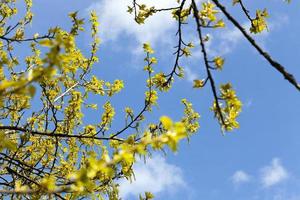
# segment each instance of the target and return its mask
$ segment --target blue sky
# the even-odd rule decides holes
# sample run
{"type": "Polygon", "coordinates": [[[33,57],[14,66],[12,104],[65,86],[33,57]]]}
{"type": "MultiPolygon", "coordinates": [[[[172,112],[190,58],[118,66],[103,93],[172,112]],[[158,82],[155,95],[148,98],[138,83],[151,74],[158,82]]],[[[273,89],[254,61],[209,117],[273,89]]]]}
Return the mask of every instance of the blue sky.
{"type": "MultiPolygon", "coordinates": [[[[208,87],[202,90],[192,89],[192,79],[205,77],[203,61],[199,49],[195,48],[193,57],[181,61],[186,70],[185,80],[176,79],[172,90],[168,93],[160,94],[159,105],[148,117],[149,121],[157,120],[161,115],[167,115],[180,120],[183,108],[180,103],[180,98],[186,98],[192,102],[195,108],[201,115],[199,132],[191,138],[189,143],[185,141],[181,143],[177,154],[169,153],[167,157],[162,154],[155,154],[152,160],[145,166],[141,161],[136,167],[137,181],[130,186],[126,182],[121,182],[121,193],[125,199],[134,199],[132,195],[145,190],[153,190],[156,199],[225,200],[300,200],[300,159],[299,155],[300,145],[300,94],[276,71],[263,60],[229,23],[222,32],[210,32],[213,41],[209,46],[210,56],[221,54],[225,56],[226,62],[223,71],[213,74],[218,84],[230,81],[233,85],[244,104],[242,113],[239,119],[241,128],[223,137],[217,122],[209,110],[212,100],[212,94],[208,87]]],[[[66,28],[69,24],[67,13],[78,10],[81,17],[86,17],[89,9],[95,9],[100,17],[100,26],[102,43],[99,52],[100,62],[95,67],[93,73],[106,80],[123,79],[125,83],[125,89],[111,100],[118,111],[126,106],[130,106],[137,110],[143,106],[146,76],[142,69],[144,65],[141,44],[145,42],[152,42],[159,62],[155,68],[166,72],[171,70],[174,60],[172,55],[175,38],[176,25],[167,13],[151,18],[145,26],[137,26],[124,10],[129,1],[111,0],[95,0],[77,1],[55,0],[49,1],[41,0],[34,3],[35,16],[31,30],[32,33],[46,31],[49,26],[59,25],[66,28]]],[[[289,6],[280,0],[257,1],[244,1],[252,9],[268,7],[270,11],[269,26],[270,30],[257,37],[257,41],[300,80],[300,22],[300,3],[294,0],[289,6]]],[[[81,35],[78,41],[80,47],[88,53],[89,37],[87,33],[81,35]]],[[[185,26],[185,39],[195,40],[195,27],[185,26]]],[[[160,7],[172,5],[174,0],[144,0],[154,3],[160,7]]],[[[114,128],[118,130],[123,124],[121,112],[115,119],[114,128]]],[[[90,113],[85,119],[87,123],[101,117],[99,113],[90,113]]],[[[244,18],[240,16],[237,8],[231,8],[243,25],[248,26],[244,18]]],[[[105,99],[91,99],[101,103],[105,99]]]]}

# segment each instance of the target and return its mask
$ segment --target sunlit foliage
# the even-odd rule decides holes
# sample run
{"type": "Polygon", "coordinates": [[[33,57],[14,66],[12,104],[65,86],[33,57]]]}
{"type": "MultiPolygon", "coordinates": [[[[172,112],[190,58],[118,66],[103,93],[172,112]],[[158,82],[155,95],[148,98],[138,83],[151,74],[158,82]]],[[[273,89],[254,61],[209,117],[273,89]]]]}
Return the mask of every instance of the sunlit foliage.
{"type": "MultiPolygon", "coordinates": [[[[147,89],[143,101],[144,105],[140,111],[134,111],[135,108],[126,107],[122,110],[116,110],[110,99],[123,90],[125,83],[121,80],[117,79],[112,82],[106,81],[104,77],[98,77],[92,74],[92,68],[99,60],[97,53],[100,43],[98,36],[98,21],[96,12],[91,12],[89,22],[90,30],[84,30],[85,20],[78,17],[78,12],[66,13],[70,20],[71,28],[50,27],[46,34],[36,33],[30,37],[26,32],[26,28],[32,21],[34,15],[31,11],[32,4],[31,0],[25,0],[25,14],[21,19],[17,18],[19,6],[15,0],[2,0],[0,7],[0,133],[1,140],[0,147],[0,192],[1,198],[40,199],[44,198],[67,199],[93,198],[119,200],[118,180],[123,178],[134,180],[133,166],[139,157],[148,158],[153,151],[163,151],[167,148],[174,152],[178,150],[178,143],[184,139],[188,139],[198,131],[200,115],[193,109],[192,103],[182,98],[183,115],[177,122],[166,116],[162,116],[153,123],[148,123],[145,114],[150,114],[158,104],[159,95],[170,90],[176,78],[184,78],[184,67],[180,63],[181,57],[191,57],[193,48],[198,45],[201,49],[206,75],[201,79],[194,80],[194,89],[200,89],[209,85],[213,99],[211,109],[223,132],[231,131],[239,127],[238,118],[242,108],[242,104],[232,85],[227,83],[216,86],[213,72],[220,73],[225,66],[225,60],[221,55],[213,57],[207,52],[207,42],[211,39],[203,34],[204,30],[217,30],[226,26],[225,17],[236,26],[259,52],[275,68],[292,84],[299,89],[298,85],[292,75],[287,73],[281,65],[273,60],[255,43],[250,34],[258,34],[267,30],[267,21],[268,13],[266,9],[257,9],[253,18],[241,0],[233,0],[233,6],[240,5],[242,11],[250,21],[251,25],[250,29],[245,31],[217,0],[207,1],[200,3],[195,1],[177,0],[177,7],[169,8],[160,8],[150,7],[135,0],[128,7],[128,11],[140,25],[147,23],[147,19],[159,12],[168,12],[178,25],[175,61],[170,72],[165,72],[157,67],[158,60],[155,56],[155,51],[148,42],[143,45],[145,65],[143,69],[147,78],[144,83],[147,89]],[[87,56],[77,47],[76,39],[84,31],[90,32],[92,42],[87,56]],[[185,42],[182,30],[186,24],[191,22],[194,24],[199,43],[185,42]],[[85,109],[103,111],[96,123],[84,123],[85,109]],[[112,130],[116,113],[125,112],[125,126],[118,131],[112,130]],[[14,48],[18,45],[24,45],[31,53],[26,58],[16,55],[14,48]],[[107,99],[102,105],[88,100],[95,96],[107,99]],[[14,18],[19,19],[12,24],[14,18]]],[[[138,197],[142,200],[154,199],[154,195],[148,191],[138,197]]]]}

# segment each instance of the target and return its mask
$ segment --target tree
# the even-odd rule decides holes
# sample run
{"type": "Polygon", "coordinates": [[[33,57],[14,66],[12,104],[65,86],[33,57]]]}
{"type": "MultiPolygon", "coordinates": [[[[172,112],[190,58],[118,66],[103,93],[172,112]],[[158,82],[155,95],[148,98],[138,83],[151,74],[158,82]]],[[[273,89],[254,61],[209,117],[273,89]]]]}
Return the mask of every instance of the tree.
{"type": "MultiPolygon", "coordinates": [[[[214,99],[211,109],[223,132],[231,131],[240,126],[237,121],[242,105],[230,83],[222,84],[218,90],[213,74],[222,70],[225,60],[221,56],[211,57],[207,50],[207,42],[211,39],[203,33],[207,31],[224,27],[226,22],[234,25],[267,62],[288,80],[299,91],[300,86],[292,75],[257,44],[252,35],[260,33],[267,30],[268,11],[257,9],[254,17],[242,0],[233,0],[233,6],[238,6],[251,24],[248,32],[218,0],[203,2],[182,0],[177,2],[178,6],[170,8],[160,8],[150,7],[135,0],[128,6],[128,10],[138,24],[148,23],[146,19],[159,12],[169,12],[178,25],[175,61],[168,73],[160,72],[156,73],[154,51],[148,42],[143,45],[145,66],[144,70],[148,77],[147,81],[143,108],[137,112],[128,107],[124,108],[125,116],[125,126],[119,130],[112,132],[113,119],[117,111],[108,100],[123,89],[124,85],[122,79],[110,82],[100,79],[92,74],[92,68],[98,60],[97,53],[99,43],[97,14],[91,11],[89,22],[92,41],[90,55],[84,55],[75,42],[83,30],[84,19],[80,19],[77,12],[69,13],[72,24],[68,31],[58,27],[50,28],[46,34],[30,36],[26,34],[26,28],[32,21],[33,17],[31,0],[25,0],[26,8],[25,16],[18,20],[18,4],[13,0],[2,0],[0,10],[0,53],[1,57],[0,64],[0,97],[1,117],[0,132],[2,139],[0,157],[1,163],[0,180],[2,197],[39,199],[44,196],[57,199],[78,199],[82,197],[93,197],[119,199],[117,181],[122,178],[134,179],[133,166],[138,156],[148,158],[152,151],[163,151],[167,146],[173,151],[177,150],[178,142],[193,135],[199,128],[198,120],[200,116],[193,108],[189,100],[183,99],[184,112],[181,121],[173,122],[168,116],[163,116],[154,123],[148,123],[145,117],[157,103],[158,92],[168,92],[176,78],[184,77],[184,67],[180,65],[181,58],[191,56],[191,49],[196,45],[201,46],[206,74],[206,78],[194,80],[194,89],[209,87],[214,99]],[[102,105],[93,104],[90,99],[95,96],[102,96],[108,99],[102,106],[103,111],[100,121],[96,124],[84,123],[83,118],[102,105]],[[199,45],[184,41],[183,29],[186,24],[192,24],[198,36],[199,45]],[[32,55],[23,58],[14,54],[14,50],[18,45],[28,45],[32,55]]],[[[146,191],[139,199],[152,199],[153,195],[146,191]]]]}

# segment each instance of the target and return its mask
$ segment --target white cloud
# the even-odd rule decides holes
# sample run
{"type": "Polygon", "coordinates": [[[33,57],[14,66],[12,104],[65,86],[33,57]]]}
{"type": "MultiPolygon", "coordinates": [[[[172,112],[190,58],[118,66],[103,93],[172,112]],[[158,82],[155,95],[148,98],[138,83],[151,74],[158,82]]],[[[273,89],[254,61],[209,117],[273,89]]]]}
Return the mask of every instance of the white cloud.
{"type": "Polygon", "coordinates": [[[300,195],[287,194],[286,192],[280,192],[276,194],[275,194],[272,199],[273,200],[300,200],[300,195]]]}
{"type": "MultiPolygon", "coordinates": [[[[218,53],[222,55],[224,55],[230,53],[243,38],[243,36],[240,31],[236,28],[235,27],[233,28],[229,28],[225,29],[221,34],[220,32],[219,38],[221,42],[219,44],[218,48],[217,48],[219,52],[218,53]]],[[[243,26],[246,28],[247,28],[247,25],[243,26]]]]}
{"type": "Polygon", "coordinates": [[[144,191],[149,191],[155,194],[163,192],[175,192],[179,189],[185,188],[186,184],[183,178],[182,172],[180,168],[174,165],[168,164],[164,158],[157,155],[152,158],[148,159],[146,163],[143,162],[143,160],[139,160],[134,166],[135,177],[136,179],[131,183],[125,179],[120,182],[120,194],[123,199],[128,199],[132,195],[136,197],[141,193],[146,192],[144,191]]]}
{"type": "MultiPolygon", "coordinates": [[[[230,28],[227,27],[216,34],[212,38],[213,41],[216,40],[216,42],[211,42],[214,43],[209,45],[214,48],[213,50],[210,46],[209,50],[212,55],[224,55],[232,52],[235,48],[244,38],[244,37],[241,32],[237,28],[230,26],[230,28]]],[[[256,34],[251,34],[249,30],[251,24],[248,22],[243,23],[242,26],[257,42],[258,44],[264,48],[266,48],[266,38],[274,31],[279,30],[283,26],[289,22],[289,20],[288,16],[284,15],[277,15],[273,20],[268,23],[268,31],[263,31],[262,33],[255,35],[256,34]]]]}
{"type": "MultiPolygon", "coordinates": [[[[170,11],[158,12],[148,18],[143,25],[138,25],[134,20],[134,15],[127,13],[128,7],[126,6],[132,6],[132,0],[103,0],[90,6],[89,10],[94,10],[98,13],[99,17],[100,25],[100,35],[103,41],[111,40],[115,40],[125,36],[133,36],[139,44],[147,42],[150,42],[154,45],[158,43],[163,44],[169,44],[172,40],[173,36],[175,36],[177,26],[177,22],[172,18],[170,11]]],[[[177,1],[171,0],[139,0],[138,3],[141,4],[145,4],[150,7],[153,6],[158,9],[163,8],[167,8],[178,7],[179,5],[177,1]]],[[[190,5],[190,1],[186,1],[186,5],[190,5]]],[[[196,2],[200,2],[203,0],[196,0],[196,2]]]]}
{"type": "Polygon", "coordinates": [[[192,71],[190,68],[186,67],[184,68],[185,76],[184,78],[186,78],[184,79],[190,82],[192,82],[196,79],[198,79],[198,74],[192,71]]]}
{"type": "Polygon", "coordinates": [[[283,26],[288,24],[289,23],[289,19],[288,15],[284,14],[276,14],[273,20],[269,23],[268,22],[268,27],[270,30],[271,31],[277,30],[282,28],[283,26]]]}
{"type": "MultiPolygon", "coordinates": [[[[157,13],[146,20],[145,24],[139,25],[133,20],[134,16],[127,12],[127,6],[132,4],[132,0],[102,0],[91,5],[89,9],[96,10],[99,16],[100,26],[100,33],[102,41],[115,40],[130,36],[134,38],[138,43],[138,45],[145,42],[151,42],[153,45],[158,44],[170,44],[174,38],[177,26],[176,22],[172,17],[169,11],[157,13]]],[[[226,28],[214,35],[214,39],[213,45],[208,45],[215,48],[208,47],[208,49],[212,55],[224,55],[230,53],[243,38],[243,37],[239,30],[233,27],[229,26],[231,28],[226,28]]],[[[157,8],[165,8],[176,7],[180,4],[173,0],[139,0],[138,4],[145,4],[149,6],[154,6],[157,8]]],[[[288,23],[288,16],[280,14],[268,23],[270,31],[281,28],[283,24],[288,23]]],[[[254,37],[259,40],[258,42],[263,44],[263,39],[270,33],[265,31],[257,37],[254,37]]],[[[249,22],[243,23],[243,27],[248,30],[250,26],[249,22]]],[[[190,2],[188,0],[186,4],[187,6],[190,2]]],[[[201,2],[203,0],[197,0],[197,2],[201,2]]],[[[137,51],[136,49],[132,51],[137,51]]]]}
{"type": "MultiPolygon", "coordinates": [[[[235,48],[243,39],[244,38],[241,32],[236,28],[232,26],[230,26],[222,29],[218,29],[218,32],[214,33],[210,33],[206,35],[209,36],[209,41],[206,42],[206,49],[207,53],[211,56],[214,56],[225,55],[232,52],[235,48]]],[[[200,48],[195,51],[194,51],[193,55],[197,57],[202,57],[202,53],[201,48],[200,48]]],[[[250,28],[250,23],[244,23],[243,26],[246,30],[250,28]]],[[[198,41],[198,37],[194,37],[192,42],[197,43],[198,41]]]]}
{"type": "Polygon", "coordinates": [[[237,185],[243,183],[249,182],[251,178],[250,175],[245,172],[241,170],[239,170],[235,172],[231,178],[232,182],[237,185]]]}
{"type": "Polygon", "coordinates": [[[282,182],[288,178],[288,174],[287,170],[283,167],[279,159],[278,158],[274,158],[269,166],[264,167],[261,171],[261,181],[264,187],[270,187],[274,185],[278,184],[282,182]]]}
{"type": "MultiPolygon", "coordinates": [[[[103,0],[91,6],[91,9],[95,9],[99,16],[100,26],[101,26],[100,33],[103,40],[113,40],[117,39],[121,36],[127,35],[128,36],[132,36],[140,43],[149,42],[154,43],[158,42],[162,43],[168,41],[167,33],[174,26],[176,22],[171,16],[170,12],[160,12],[150,17],[146,21],[144,25],[138,25],[134,20],[134,16],[127,12],[127,6],[132,6],[132,0],[103,0]]],[[[137,2],[141,4],[143,3],[149,6],[154,6],[157,8],[164,8],[175,7],[179,5],[173,0],[141,0],[137,2]]]]}

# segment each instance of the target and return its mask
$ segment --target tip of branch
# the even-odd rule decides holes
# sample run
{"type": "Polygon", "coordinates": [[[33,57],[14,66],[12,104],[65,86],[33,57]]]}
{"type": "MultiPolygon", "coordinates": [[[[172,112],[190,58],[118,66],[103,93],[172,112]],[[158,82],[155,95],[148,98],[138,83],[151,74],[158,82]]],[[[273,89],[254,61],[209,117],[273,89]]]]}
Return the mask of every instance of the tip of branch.
{"type": "Polygon", "coordinates": [[[300,92],[300,84],[298,82],[297,87],[297,88],[300,92]]]}

